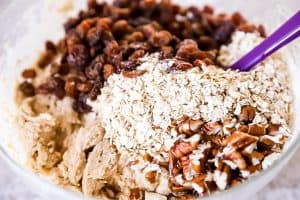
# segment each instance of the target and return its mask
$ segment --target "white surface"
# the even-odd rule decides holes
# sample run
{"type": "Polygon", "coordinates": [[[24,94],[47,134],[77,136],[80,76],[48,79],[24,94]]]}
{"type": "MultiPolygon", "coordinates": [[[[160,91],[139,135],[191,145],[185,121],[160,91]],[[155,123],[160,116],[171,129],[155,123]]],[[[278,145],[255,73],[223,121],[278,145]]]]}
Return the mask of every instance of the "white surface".
{"type": "MultiPolygon", "coordinates": [[[[299,171],[300,167],[300,149],[294,156],[288,164],[274,180],[264,188],[257,194],[251,197],[250,199],[261,200],[296,200],[300,199],[300,175],[299,171]]],[[[39,190],[37,187],[36,190],[32,189],[25,184],[22,179],[18,177],[12,172],[2,160],[0,160],[0,200],[44,200],[38,195],[39,190]]]]}

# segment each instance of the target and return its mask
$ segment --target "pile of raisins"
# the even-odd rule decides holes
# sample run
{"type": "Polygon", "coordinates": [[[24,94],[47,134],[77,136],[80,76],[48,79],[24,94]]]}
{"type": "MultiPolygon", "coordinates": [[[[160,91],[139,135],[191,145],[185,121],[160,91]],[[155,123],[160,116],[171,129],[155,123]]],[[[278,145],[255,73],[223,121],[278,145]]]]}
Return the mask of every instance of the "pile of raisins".
{"type": "Polygon", "coordinates": [[[111,5],[105,2],[99,3],[95,0],[88,0],[88,10],[80,11],[77,17],[68,19],[64,25],[65,37],[56,44],[50,41],[46,41],[45,50],[37,64],[40,69],[50,68],[50,75],[44,83],[34,87],[32,81],[36,76],[36,69],[28,69],[23,72],[24,82],[20,84],[20,89],[27,98],[39,94],[52,94],[61,99],[67,96],[74,98],[73,109],[79,113],[85,113],[91,111],[91,107],[86,104],[87,98],[95,100],[100,93],[105,81],[112,73],[122,73],[129,74],[140,64],[139,59],[148,53],[160,52],[160,59],[176,58],[173,70],[185,70],[202,63],[215,64],[215,53],[210,53],[229,42],[231,34],[236,30],[250,32],[257,31],[264,36],[264,30],[262,26],[257,27],[248,23],[238,12],[232,15],[220,14],[215,14],[213,7],[207,6],[200,8],[193,6],[184,8],[174,4],[169,0],[158,1],[154,0],[115,0],[111,5]],[[58,55],[60,59],[57,63],[58,55]]]}

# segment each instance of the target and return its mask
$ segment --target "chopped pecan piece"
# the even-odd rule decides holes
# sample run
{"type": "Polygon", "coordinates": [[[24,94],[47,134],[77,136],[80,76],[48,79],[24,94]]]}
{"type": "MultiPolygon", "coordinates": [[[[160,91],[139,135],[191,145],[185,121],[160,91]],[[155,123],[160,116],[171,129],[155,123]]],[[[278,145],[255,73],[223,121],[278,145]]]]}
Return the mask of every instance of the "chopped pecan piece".
{"type": "Polygon", "coordinates": [[[190,138],[190,141],[184,141],[180,140],[176,141],[173,147],[171,147],[171,148],[168,155],[169,159],[169,170],[171,175],[174,176],[178,173],[178,160],[185,156],[185,155],[189,154],[196,148],[199,143],[200,137],[199,135],[194,135],[194,136],[190,138]]]}
{"type": "Polygon", "coordinates": [[[259,141],[259,145],[261,145],[265,148],[267,149],[271,149],[275,144],[275,142],[270,139],[266,137],[261,137],[259,141]]]}
{"type": "Polygon", "coordinates": [[[218,122],[214,122],[210,123],[206,123],[202,128],[201,131],[206,134],[209,135],[215,135],[221,131],[222,129],[222,127],[220,123],[218,122]]]}
{"type": "Polygon", "coordinates": [[[192,135],[199,132],[204,124],[205,123],[201,120],[195,120],[189,119],[185,121],[180,124],[178,128],[178,131],[180,134],[184,134],[188,136],[192,135]]]}
{"type": "Polygon", "coordinates": [[[246,133],[248,133],[249,127],[246,125],[241,125],[238,127],[238,131],[246,133]]]}
{"type": "Polygon", "coordinates": [[[145,155],[144,153],[143,160],[146,162],[152,162],[153,158],[153,157],[146,153],[145,155]]]}
{"type": "Polygon", "coordinates": [[[143,194],[142,190],[141,190],[138,188],[134,188],[130,190],[130,194],[129,199],[132,200],[142,200],[143,198],[143,194]]]}
{"type": "Polygon", "coordinates": [[[270,135],[277,135],[277,133],[278,133],[281,126],[280,124],[270,124],[267,129],[267,133],[270,135]]]}
{"type": "Polygon", "coordinates": [[[250,122],[255,118],[255,114],[256,112],[254,107],[253,109],[253,107],[249,105],[246,105],[242,107],[240,116],[239,116],[241,121],[250,122]]]}
{"type": "Polygon", "coordinates": [[[258,138],[254,136],[249,135],[249,134],[238,131],[235,131],[233,134],[225,139],[224,138],[223,145],[225,146],[229,145],[235,149],[245,148],[246,147],[253,143],[257,142],[258,140],[258,138]]]}
{"type": "Polygon", "coordinates": [[[264,126],[255,124],[251,124],[250,126],[249,124],[249,128],[248,133],[255,136],[261,136],[266,134],[266,128],[264,126]]]}
{"type": "Polygon", "coordinates": [[[156,171],[149,171],[151,172],[147,172],[145,175],[145,178],[151,183],[155,183],[156,177],[156,173],[157,175],[156,171]]]}
{"type": "Polygon", "coordinates": [[[237,151],[234,151],[230,152],[226,152],[222,157],[222,161],[230,165],[232,169],[235,169],[236,167],[240,169],[241,170],[242,170],[246,169],[247,165],[246,161],[245,160],[242,155],[238,152],[237,151]],[[229,161],[229,163],[227,162],[225,161],[229,161]]]}

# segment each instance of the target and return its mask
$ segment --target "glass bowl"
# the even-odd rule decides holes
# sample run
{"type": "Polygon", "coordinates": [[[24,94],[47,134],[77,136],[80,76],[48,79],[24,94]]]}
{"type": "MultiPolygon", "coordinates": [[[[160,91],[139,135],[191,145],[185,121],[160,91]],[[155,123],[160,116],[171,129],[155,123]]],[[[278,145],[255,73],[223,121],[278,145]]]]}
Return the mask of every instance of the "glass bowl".
{"type": "MultiPolygon", "coordinates": [[[[57,40],[62,34],[62,24],[65,18],[72,14],[76,13],[76,9],[81,7],[85,4],[86,0],[62,0],[56,5],[58,1],[44,0],[29,0],[25,1],[19,0],[1,0],[0,5],[1,12],[0,17],[0,26],[1,30],[0,41],[0,90],[1,94],[0,101],[0,154],[13,170],[27,183],[43,197],[47,199],[90,199],[78,193],[65,189],[54,184],[44,177],[42,177],[26,168],[26,162],[22,144],[18,142],[17,135],[19,134],[13,124],[13,117],[16,112],[16,106],[14,103],[14,95],[15,83],[19,78],[22,69],[32,65],[38,56],[36,52],[42,51],[44,42],[47,39],[57,40]],[[73,10],[63,2],[74,2],[73,10]],[[26,40],[22,39],[29,32],[34,33],[26,40]],[[57,14],[51,16],[51,12],[57,14]]],[[[293,135],[291,139],[285,146],[284,151],[281,156],[271,167],[255,176],[251,177],[246,181],[240,185],[204,198],[209,200],[214,199],[220,200],[227,199],[245,199],[254,194],[274,178],[292,156],[299,144],[300,140],[300,63],[300,47],[295,45],[298,41],[282,50],[287,59],[288,64],[291,72],[295,97],[293,135]]],[[[285,1],[281,0],[251,1],[246,2],[238,0],[210,0],[204,1],[190,0],[180,1],[182,0],[173,1],[185,6],[192,4],[197,5],[208,4],[212,5],[219,11],[224,11],[230,13],[236,11],[240,11],[252,22],[265,24],[269,33],[300,8],[300,2],[295,0],[289,0],[285,1]]]]}

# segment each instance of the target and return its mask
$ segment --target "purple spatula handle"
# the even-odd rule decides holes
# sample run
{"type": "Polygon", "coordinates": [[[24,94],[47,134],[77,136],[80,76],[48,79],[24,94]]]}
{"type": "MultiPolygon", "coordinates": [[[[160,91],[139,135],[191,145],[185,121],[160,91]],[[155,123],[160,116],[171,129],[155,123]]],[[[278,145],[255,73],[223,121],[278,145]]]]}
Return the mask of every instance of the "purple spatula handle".
{"type": "Polygon", "coordinates": [[[237,70],[244,71],[248,71],[252,69],[255,65],[262,61],[271,54],[282,47],[295,39],[300,36],[300,9],[297,13],[286,22],[278,29],[261,43],[239,60],[231,66],[232,69],[237,70]]]}

